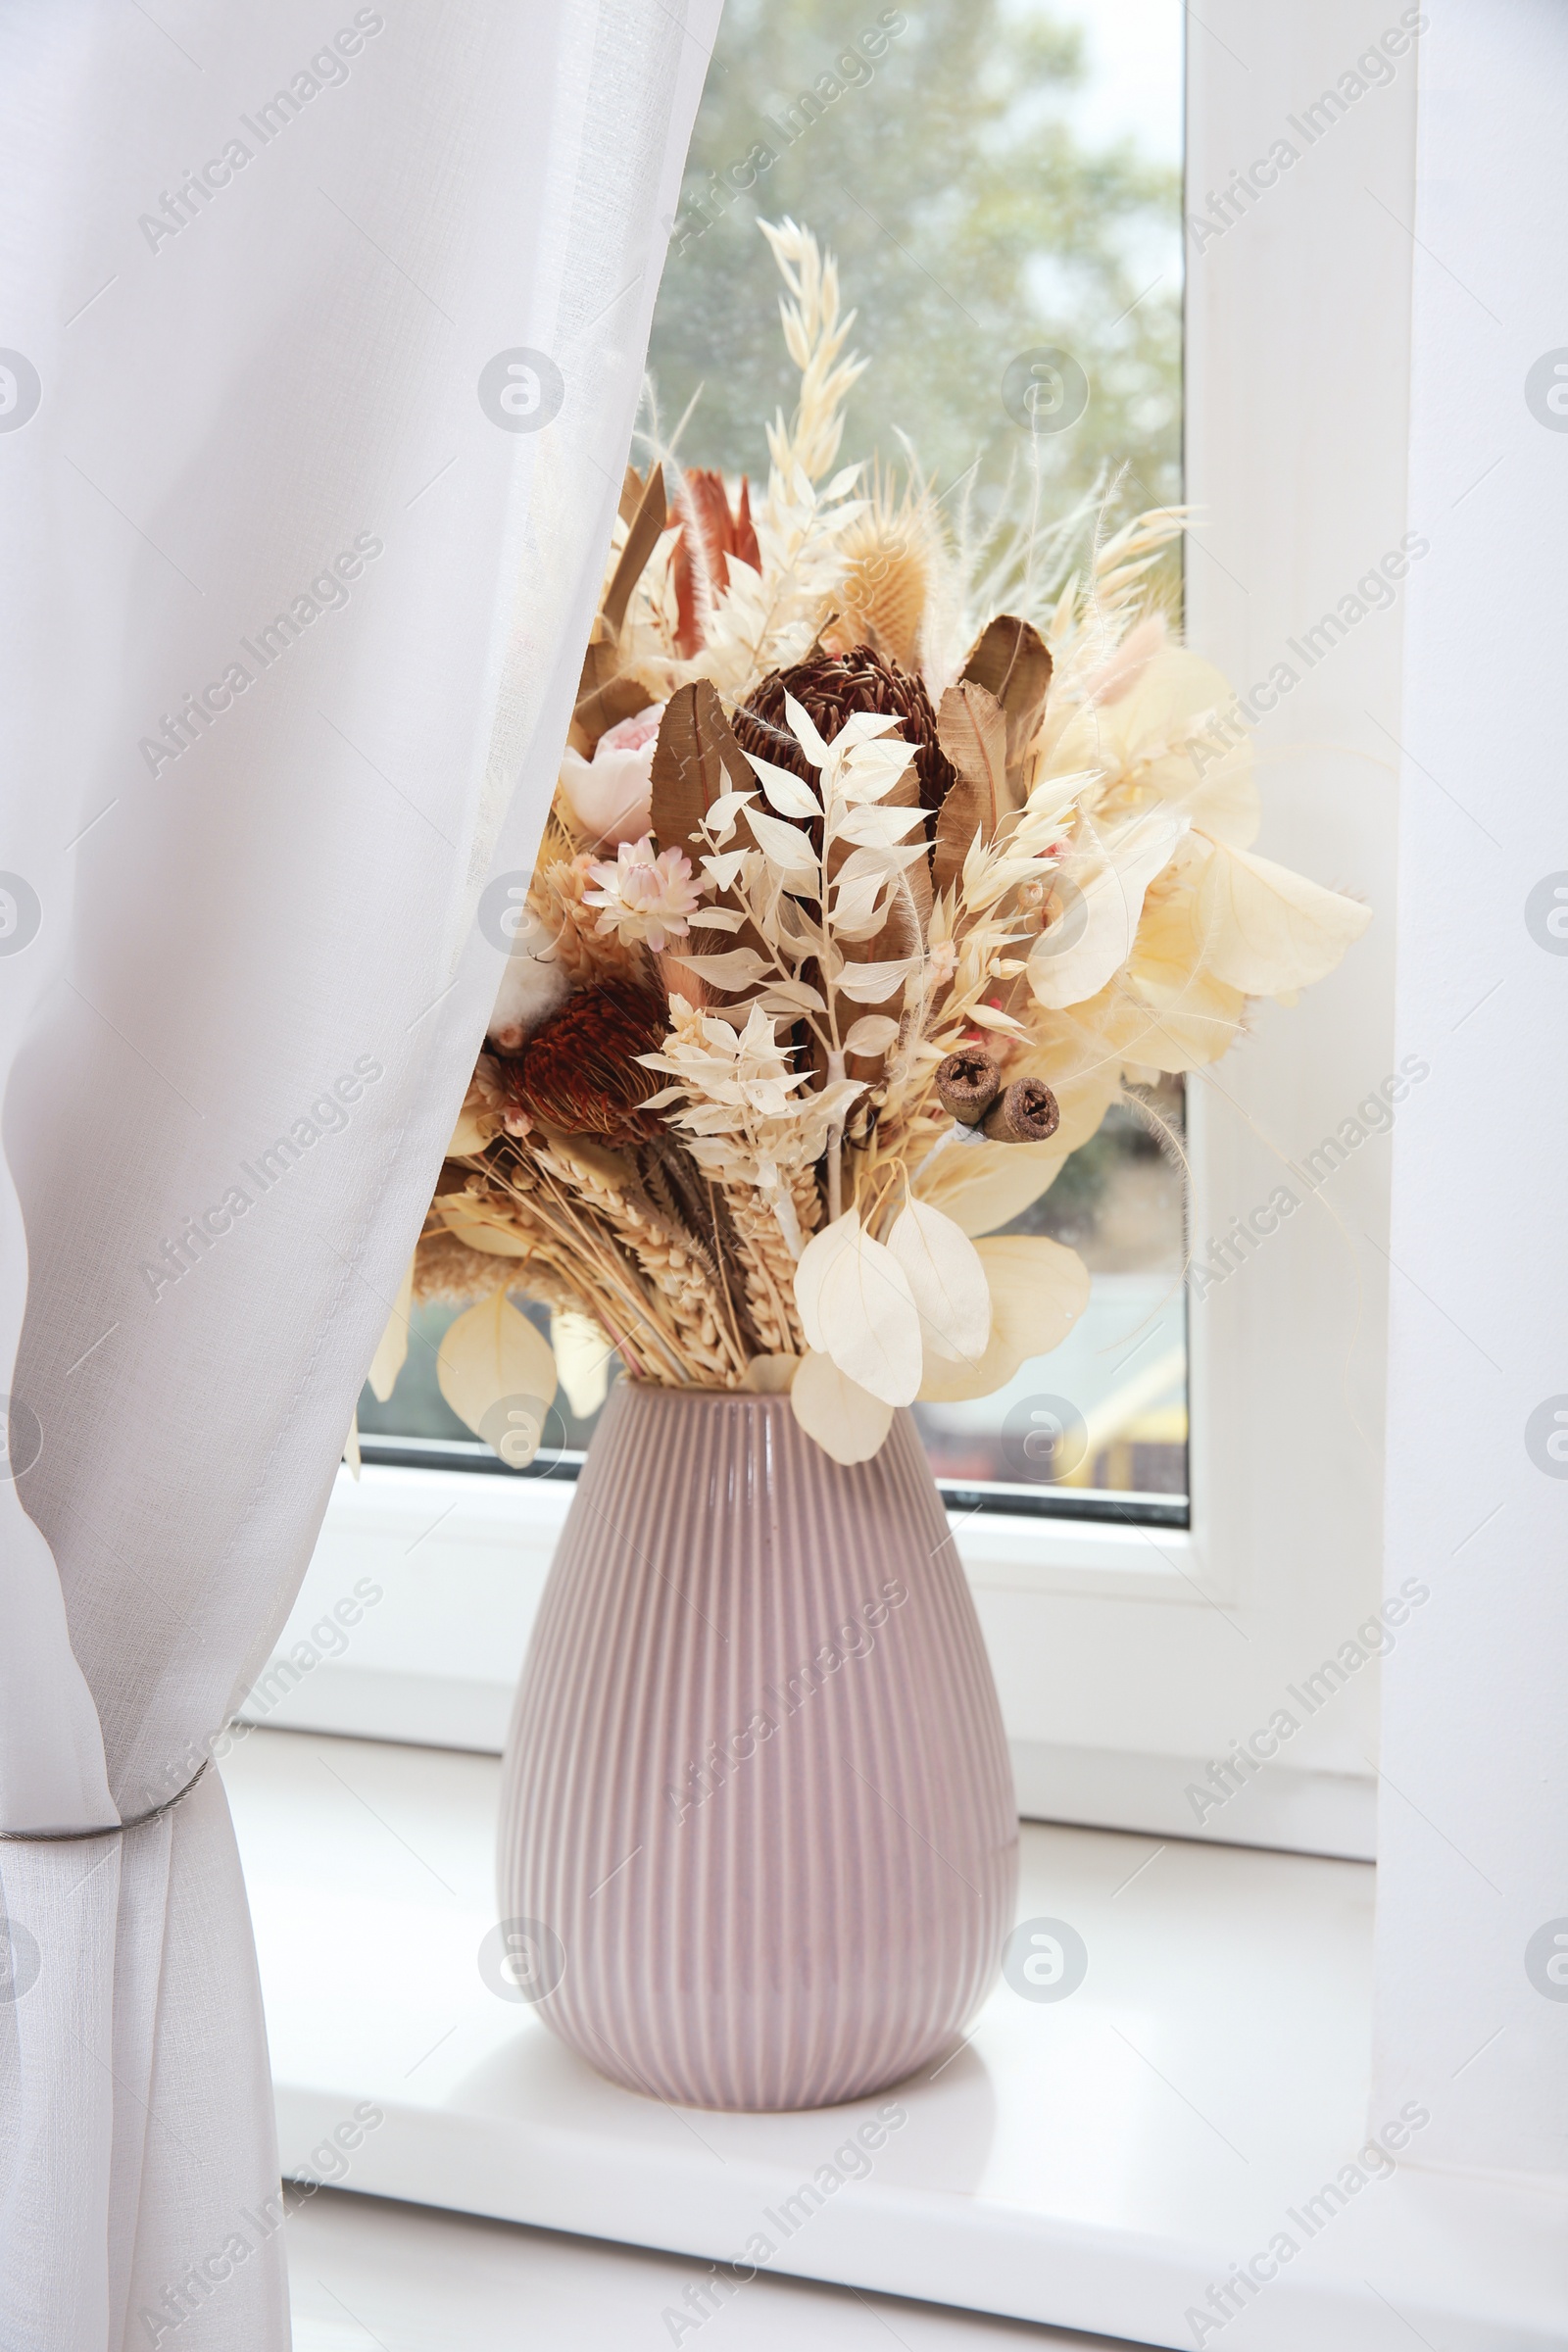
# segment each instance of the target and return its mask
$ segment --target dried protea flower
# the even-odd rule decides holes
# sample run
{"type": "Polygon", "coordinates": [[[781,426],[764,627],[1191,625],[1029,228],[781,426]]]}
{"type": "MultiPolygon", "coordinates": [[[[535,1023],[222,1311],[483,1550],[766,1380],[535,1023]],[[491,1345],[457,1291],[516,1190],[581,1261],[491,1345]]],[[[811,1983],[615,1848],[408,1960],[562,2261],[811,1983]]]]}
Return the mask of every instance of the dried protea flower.
{"type": "Polygon", "coordinates": [[[922,680],[864,646],[844,654],[815,654],[787,669],[770,673],[733,716],[732,728],[741,748],[813,781],[814,775],[786,722],[785,698],[791,695],[804,706],[825,739],[831,741],[854,710],[883,711],[897,720],[904,739],[918,747],[914,762],[922,808],[934,813],[957,778],[956,771],[938,743],[935,713],[922,680]]]}
{"type": "Polygon", "coordinates": [[[706,604],[728,588],[728,561],[733,556],[760,571],[760,556],[750,511],[748,478],[742,475],[736,509],[732,512],[721,474],[701,468],[685,471],[681,530],[673,551],[672,571],[677,603],[676,646],[684,659],[691,660],[705,644],[706,604]],[[700,595],[700,568],[707,574],[707,597],[700,595]],[[694,562],[691,541],[695,539],[701,564],[694,562]]]}
{"type": "Polygon", "coordinates": [[[569,1135],[590,1134],[651,1136],[662,1128],[659,1116],[639,1108],[660,1083],[636,1058],[660,1049],[667,1026],[665,1005],[650,991],[610,978],[573,997],[532,1037],[517,1057],[495,1057],[512,1103],[528,1117],[569,1135]]]}

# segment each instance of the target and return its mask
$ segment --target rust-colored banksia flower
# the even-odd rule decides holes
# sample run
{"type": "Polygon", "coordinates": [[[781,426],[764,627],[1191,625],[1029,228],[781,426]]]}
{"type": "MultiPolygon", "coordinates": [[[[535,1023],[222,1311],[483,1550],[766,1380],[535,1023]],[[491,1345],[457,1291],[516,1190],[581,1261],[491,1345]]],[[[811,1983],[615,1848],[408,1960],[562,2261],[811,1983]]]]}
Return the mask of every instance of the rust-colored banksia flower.
{"type": "Polygon", "coordinates": [[[668,1020],[664,1003],[647,991],[620,980],[604,979],[594,989],[575,995],[529,1039],[518,1056],[494,1056],[506,1094],[528,1117],[568,1135],[654,1135],[662,1131],[662,1120],[639,1107],[659,1085],[636,1057],[657,1051],[664,1040],[668,1020]]]}

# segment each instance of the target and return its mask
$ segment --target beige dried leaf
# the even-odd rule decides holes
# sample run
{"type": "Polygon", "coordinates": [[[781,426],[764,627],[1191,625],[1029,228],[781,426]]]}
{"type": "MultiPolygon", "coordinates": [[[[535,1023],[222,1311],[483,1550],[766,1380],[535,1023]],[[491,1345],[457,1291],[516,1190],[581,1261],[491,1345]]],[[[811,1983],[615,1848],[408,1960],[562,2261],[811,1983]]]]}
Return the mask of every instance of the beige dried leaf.
{"type": "Polygon", "coordinates": [[[1111,834],[1089,837],[1067,861],[1059,888],[1061,910],[1031,947],[1027,964],[1029,984],[1037,1003],[1049,1008],[1071,1006],[1099,994],[1131,954],[1148,885],[1169,861],[1189,823],[1184,813],[1156,803],[1111,834]]]}
{"type": "Polygon", "coordinates": [[[897,1041],[900,1023],[889,1015],[867,1014],[856,1020],[844,1038],[844,1050],[849,1054],[874,1055],[883,1054],[897,1041]]]}
{"type": "Polygon", "coordinates": [[[447,1331],[437,1357],[437,1380],[442,1395],[456,1415],[515,1467],[521,1467],[537,1446],[544,1415],[558,1389],[556,1360],[548,1342],[530,1321],[500,1292],[460,1315],[447,1331]],[[535,1404],[539,1409],[529,1428],[527,1419],[512,1419],[505,1409],[515,1406],[519,1412],[535,1404]],[[498,1429],[497,1408],[501,1408],[506,1427],[498,1429]]]}
{"type": "Polygon", "coordinates": [[[1023,1363],[1059,1346],[1085,1308],[1090,1295],[1090,1274],[1073,1250],[1041,1236],[992,1236],[976,1243],[991,1294],[993,1313],[991,1341],[978,1364],[966,1366],[929,1358],[919,1392],[921,1401],[956,1401],[990,1395],[1009,1381],[1023,1363]]]}
{"type": "Polygon", "coordinates": [[[1370,908],[1254,854],[1217,843],[1199,889],[1199,921],[1207,944],[1207,965],[1219,979],[1249,995],[1277,996],[1313,983],[1332,971],[1371,920],[1370,908]]]}
{"type": "Polygon", "coordinates": [[[450,1234],[468,1249],[487,1255],[519,1259],[528,1257],[533,1252],[534,1241],[501,1215],[459,1215],[448,1211],[444,1219],[450,1234]]]}
{"type": "Polygon", "coordinates": [[[799,1364],[789,1393],[797,1422],[834,1461],[849,1467],[871,1458],[880,1450],[891,1426],[894,1408],[848,1377],[828,1355],[812,1349],[799,1364]]]}
{"type": "Polygon", "coordinates": [[[1045,1144],[949,1143],[919,1178],[919,1197],[944,1212],[966,1236],[987,1234],[1018,1217],[1051,1188],[1068,1155],[1054,1137],[1045,1144]]]}
{"type": "Polygon", "coordinates": [[[471,1083],[447,1147],[446,1157],[463,1158],[478,1155],[501,1130],[500,1115],[486,1103],[478,1088],[471,1083]]]}
{"type": "Polygon", "coordinates": [[[601,1326],[591,1317],[569,1309],[553,1309],[550,1324],[550,1342],[560,1380],[574,1417],[589,1418],[603,1403],[607,1393],[613,1348],[601,1326]]]}

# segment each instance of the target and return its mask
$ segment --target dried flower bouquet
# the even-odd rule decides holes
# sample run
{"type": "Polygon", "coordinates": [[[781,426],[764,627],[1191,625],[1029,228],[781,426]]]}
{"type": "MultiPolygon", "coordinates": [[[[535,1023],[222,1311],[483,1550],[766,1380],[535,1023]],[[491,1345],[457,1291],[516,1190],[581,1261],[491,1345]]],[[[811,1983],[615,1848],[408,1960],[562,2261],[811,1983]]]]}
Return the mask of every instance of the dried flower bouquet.
{"type": "MultiPolygon", "coordinates": [[[[767,494],[679,466],[658,444],[647,473],[628,472],[603,599],[526,911],[410,1278],[415,1297],[476,1302],[449,1330],[437,1371],[454,1409],[515,1460],[524,1458],[560,1377],[580,1411],[597,1402],[612,1351],[634,1378],[675,1387],[787,1391],[805,1430],[843,1463],[875,1453],[900,1404],[987,1395],[1066,1335],[1089,1296],[1083,1263],[1054,1241],[1000,1232],[1043,1194],[1130,1083],[1213,1062],[1244,1029],[1250,998],[1289,996],[1328,972],[1368,921],[1367,909],[1251,853],[1259,813],[1245,740],[1216,721],[1230,696],[1218,672],[1172,641],[1149,579],[1180,517],[1147,514],[1094,546],[1082,569],[1043,594],[1048,550],[1034,515],[973,541],[963,513],[949,526],[915,467],[901,492],[860,465],[836,470],[846,396],[863,365],[848,355],[834,262],[787,220],[765,228],[785,282],[783,333],[802,381],[796,416],[770,427],[767,494]],[[554,1349],[506,1298],[512,1290],[550,1306],[554,1349]]],[[[396,1316],[371,1378],[387,1393],[407,1339],[396,1316]]]]}

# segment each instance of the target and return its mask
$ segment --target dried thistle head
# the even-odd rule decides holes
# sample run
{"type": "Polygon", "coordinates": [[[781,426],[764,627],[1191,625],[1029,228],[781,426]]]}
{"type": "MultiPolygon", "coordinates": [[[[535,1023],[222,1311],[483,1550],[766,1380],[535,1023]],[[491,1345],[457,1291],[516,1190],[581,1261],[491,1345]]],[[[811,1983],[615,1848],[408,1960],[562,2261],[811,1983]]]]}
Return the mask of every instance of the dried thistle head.
{"type": "Polygon", "coordinates": [[[602,935],[598,930],[598,909],[586,902],[593,887],[591,855],[583,853],[543,862],[537,867],[529,899],[554,939],[553,953],[560,958],[577,989],[604,979],[636,979],[643,969],[641,951],[623,943],[613,931],[602,935]]]}
{"type": "Polygon", "coordinates": [[[822,636],[825,649],[841,653],[865,645],[907,671],[919,664],[922,630],[935,574],[937,549],[933,521],[923,497],[915,492],[896,497],[886,476],[877,478],[865,514],[847,530],[841,543],[845,570],[836,598],[840,611],[822,636]]]}

